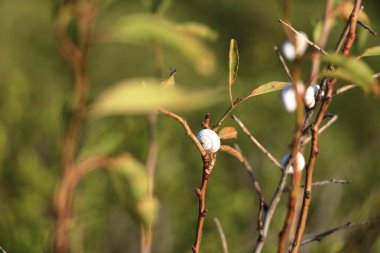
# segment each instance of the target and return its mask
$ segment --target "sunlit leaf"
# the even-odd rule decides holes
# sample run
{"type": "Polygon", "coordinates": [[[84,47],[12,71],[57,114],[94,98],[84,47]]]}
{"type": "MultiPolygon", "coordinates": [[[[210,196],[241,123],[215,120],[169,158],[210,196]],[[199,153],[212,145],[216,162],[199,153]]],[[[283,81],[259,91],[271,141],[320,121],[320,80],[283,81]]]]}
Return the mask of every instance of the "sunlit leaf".
{"type": "Polygon", "coordinates": [[[235,127],[225,127],[221,129],[218,134],[220,139],[236,139],[238,134],[237,129],[236,131],[235,127]]]}
{"type": "Polygon", "coordinates": [[[226,145],[221,145],[220,149],[221,151],[229,154],[233,156],[239,160],[240,162],[244,162],[244,158],[241,153],[241,152],[234,148],[230,146],[226,145]]]}
{"type": "Polygon", "coordinates": [[[283,89],[286,86],[290,84],[288,82],[284,82],[275,81],[267,83],[261,85],[252,91],[250,95],[243,99],[247,99],[249,98],[267,93],[272,92],[283,89]]]}
{"type": "Polygon", "coordinates": [[[176,26],[179,30],[206,40],[212,41],[216,41],[218,38],[218,33],[214,30],[212,29],[208,26],[201,23],[193,22],[188,22],[177,25],[176,26]]]}
{"type": "Polygon", "coordinates": [[[376,56],[380,56],[380,46],[374,46],[376,47],[372,47],[365,50],[361,53],[360,52],[359,57],[363,57],[376,56]]]}
{"type": "Polygon", "coordinates": [[[187,32],[182,31],[170,22],[162,18],[153,15],[143,14],[136,14],[120,19],[114,26],[107,29],[98,35],[97,40],[100,41],[105,41],[126,43],[139,44],[153,41],[157,41],[162,44],[180,53],[185,58],[190,61],[196,70],[200,73],[206,75],[213,73],[215,69],[215,57],[213,53],[206,45],[203,41],[187,32]]]}
{"type": "Polygon", "coordinates": [[[175,86],[175,74],[171,74],[169,78],[161,82],[161,86],[164,88],[171,88],[175,86]]]}
{"type": "Polygon", "coordinates": [[[153,223],[157,220],[158,214],[159,203],[157,199],[154,197],[147,196],[143,199],[137,205],[137,209],[138,213],[142,220],[144,225],[152,224],[153,223]]]}
{"type": "Polygon", "coordinates": [[[321,37],[323,26],[323,22],[324,21],[320,20],[314,25],[313,34],[313,40],[315,41],[319,41],[320,37],[321,37]]]}
{"type": "Polygon", "coordinates": [[[144,79],[132,79],[121,82],[103,92],[95,102],[91,109],[90,116],[99,117],[113,115],[145,114],[150,112],[158,107],[163,107],[170,110],[181,111],[191,110],[207,106],[218,101],[221,96],[217,90],[205,89],[194,91],[190,91],[177,87],[166,89],[160,86],[160,83],[157,79],[148,78],[144,79]]]}
{"type": "Polygon", "coordinates": [[[235,39],[231,39],[230,41],[229,58],[229,85],[232,86],[235,81],[237,77],[239,62],[239,56],[237,43],[235,39]]]}
{"type": "Polygon", "coordinates": [[[332,64],[337,68],[332,71],[322,71],[321,76],[336,78],[348,81],[353,83],[361,87],[365,92],[371,91],[378,95],[379,89],[376,79],[373,78],[373,72],[370,68],[364,61],[358,60],[352,57],[346,57],[342,55],[338,55],[330,54],[322,57],[322,60],[328,62],[332,64]]]}

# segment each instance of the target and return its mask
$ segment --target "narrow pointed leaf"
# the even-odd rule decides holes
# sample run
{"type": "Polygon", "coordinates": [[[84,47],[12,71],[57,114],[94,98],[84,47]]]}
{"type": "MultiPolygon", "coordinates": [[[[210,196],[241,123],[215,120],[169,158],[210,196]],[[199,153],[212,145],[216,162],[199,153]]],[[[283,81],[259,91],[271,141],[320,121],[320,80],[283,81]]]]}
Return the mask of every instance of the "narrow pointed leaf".
{"type": "Polygon", "coordinates": [[[216,41],[218,38],[218,33],[214,30],[207,26],[201,23],[193,22],[187,22],[175,26],[181,31],[197,37],[205,40],[212,41],[216,41]]]}
{"type": "Polygon", "coordinates": [[[376,56],[380,56],[380,46],[376,46],[374,47],[368,48],[361,53],[360,52],[359,58],[363,57],[376,56]]]}
{"type": "Polygon", "coordinates": [[[336,78],[348,81],[360,86],[363,90],[367,92],[371,91],[376,94],[379,94],[379,87],[376,79],[373,78],[373,72],[370,68],[365,62],[361,60],[357,60],[352,57],[346,57],[342,55],[337,55],[331,54],[322,57],[322,60],[333,64],[337,68],[332,71],[322,71],[321,76],[336,78]]]}
{"type": "Polygon", "coordinates": [[[230,41],[229,58],[229,85],[232,86],[235,81],[237,77],[239,62],[239,56],[237,43],[235,39],[231,39],[230,41]]]}
{"type": "Polygon", "coordinates": [[[208,89],[193,91],[188,91],[182,88],[174,87],[167,89],[160,86],[159,80],[151,78],[139,79],[137,78],[123,81],[108,89],[101,94],[95,101],[90,112],[90,116],[99,117],[114,115],[122,115],[145,114],[157,109],[157,107],[163,107],[170,110],[181,111],[193,110],[199,108],[209,105],[218,101],[220,97],[219,91],[208,89]]]}
{"type": "Polygon", "coordinates": [[[198,72],[205,75],[208,75],[214,72],[216,66],[214,53],[211,50],[202,40],[195,36],[178,28],[176,25],[164,19],[164,18],[146,14],[135,14],[120,19],[114,26],[107,29],[98,34],[97,41],[104,42],[114,42],[134,44],[151,43],[152,41],[156,41],[169,48],[176,51],[189,61],[198,72]]]}
{"type": "Polygon", "coordinates": [[[171,88],[175,86],[175,75],[173,74],[174,75],[169,75],[171,76],[167,79],[161,82],[161,86],[164,88],[171,88]]]}
{"type": "Polygon", "coordinates": [[[233,127],[225,127],[221,129],[218,134],[220,139],[236,139],[238,134],[237,130],[233,127]]]}
{"type": "Polygon", "coordinates": [[[128,209],[132,211],[143,225],[146,225],[154,223],[157,217],[158,209],[158,201],[154,196],[150,196],[148,187],[149,181],[148,175],[146,171],[145,166],[131,155],[125,154],[111,163],[111,177],[115,187],[123,200],[129,205],[130,205],[128,209]]]}
{"type": "Polygon", "coordinates": [[[290,84],[288,82],[284,82],[274,81],[272,82],[271,82],[261,85],[252,91],[250,95],[243,99],[247,99],[249,98],[267,93],[272,92],[283,89],[286,86],[290,84]]]}

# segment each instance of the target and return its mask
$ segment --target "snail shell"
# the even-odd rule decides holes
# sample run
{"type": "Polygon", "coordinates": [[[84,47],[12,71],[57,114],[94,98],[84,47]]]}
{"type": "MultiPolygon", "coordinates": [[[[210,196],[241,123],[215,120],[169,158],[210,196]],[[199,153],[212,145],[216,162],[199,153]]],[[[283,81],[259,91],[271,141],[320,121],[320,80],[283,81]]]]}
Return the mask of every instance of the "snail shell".
{"type": "Polygon", "coordinates": [[[220,139],[217,133],[212,130],[208,129],[204,129],[200,131],[199,131],[196,137],[199,141],[204,149],[207,153],[214,153],[218,151],[221,145],[220,139]]]}
{"type": "Polygon", "coordinates": [[[285,108],[288,112],[292,112],[296,110],[297,106],[296,96],[295,91],[292,86],[292,84],[289,84],[289,85],[283,88],[280,93],[281,99],[285,108]]]}
{"type": "Polygon", "coordinates": [[[282,46],[282,52],[285,58],[292,61],[293,60],[297,57],[295,56],[302,56],[305,52],[308,46],[308,44],[305,38],[308,38],[306,33],[302,32],[299,32],[295,37],[297,45],[297,48],[291,41],[287,40],[285,41],[282,46]]]}
{"type": "MultiPolygon", "coordinates": [[[[298,169],[299,171],[303,170],[306,164],[305,160],[303,156],[299,151],[297,154],[297,161],[298,169]]],[[[287,154],[282,158],[282,162],[281,162],[284,168],[286,167],[289,162],[291,153],[287,154]]],[[[294,170],[293,166],[290,166],[288,172],[292,174],[293,172],[294,174],[294,170]]]]}
{"type": "Polygon", "coordinates": [[[306,107],[311,108],[315,106],[315,101],[316,95],[321,86],[315,84],[314,85],[310,85],[306,90],[304,97],[304,103],[306,107]]]}

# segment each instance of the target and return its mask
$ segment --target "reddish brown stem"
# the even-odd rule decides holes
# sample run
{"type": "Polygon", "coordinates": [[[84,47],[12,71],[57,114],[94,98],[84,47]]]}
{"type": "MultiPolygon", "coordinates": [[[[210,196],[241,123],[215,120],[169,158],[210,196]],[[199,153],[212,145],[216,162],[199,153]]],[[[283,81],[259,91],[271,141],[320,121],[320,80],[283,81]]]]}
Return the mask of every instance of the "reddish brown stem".
{"type": "Polygon", "coordinates": [[[54,252],[59,253],[63,253],[68,252],[69,248],[69,233],[71,222],[71,218],[72,206],[74,195],[75,189],[78,184],[83,177],[92,171],[98,168],[109,168],[110,163],[112,162],[112,158],[102,157],[94,157],[85,160],[77,164],[74,164],[66,171],[62,180],[58,186],[54,198],[54,202],[57,218],[55,231],[54,252]]]}
{"type": "MultiPolygon", "coordinates": [[[[312,139],[310,155],[309,161],[306,170],[306,174],[304,194],[300,217],[297,228],[296,233],[292,247],[290,251],[292,253],[297,253],[299,249],[300,245],[305,229],[307,218],[312,196],[312,185],[313,173],[316,161],[319,151],[318,147],[319,127],[323,120],[332,98],[334,87],[337,80],[333,79],[334,80],[327,80],[326,84],[327,86],[327,92],[324,101],[323,101],[317,116],[311,129],[312,131],[312,139]]],[[[348,22],[349,25],[348,36],[344,46],[343,53],[344,55],[348,55],[351,47],[355,39],[355,35],[357,18],[357,14],[359,13],[361,4],[361,0],[356,0],[354,8],[348,22]]],[[[346,27],[342,34],[342,35],[346,33],[346,27]]],[[[337,48],[338,48],[341,40],[340,38],[337,48]]]]}
{"type": "Polygon", "coordinates": [[[200,249],[203,231],[204,221],[205,221],[205,217],[207,214],[207,210],[205,205],[205,201],[208,181],[214,165],[216,161],[216,156],[214,155],[207,155],[203,157],[202,156],[203,162],[203,172],[202,176],[201,187],[196,189],[195,190],[199,203],[197,228],[195,240],[194,244],[192,248],[193,253],[199,253],[200,249]]]}
{"type": "MultiPolygon", "coordinates": [[[[283,253],[287,247],[290,228],[292,226],[295,215],[298,196],[298,191],[301,179],[301,173],[298,167],[298,161],[297,157],[299,150],[300,142],[302,135],[304,114],[303,101],[303,93],[301,90],[302,84],[298,81],[294,85],[297,96],[296,97],[297,101],[296,122],[295,133],[293,137],[291,157],[293,158],[293,164],[294,170],[292,181],[292,187],[291,191],[289,195],[287,215],[282,229],[279,235],[279,241],[278,252],[283,253]]],[[[298,80],[300,80],[300,63],[297,59],[293,76],[298,80]]]]}

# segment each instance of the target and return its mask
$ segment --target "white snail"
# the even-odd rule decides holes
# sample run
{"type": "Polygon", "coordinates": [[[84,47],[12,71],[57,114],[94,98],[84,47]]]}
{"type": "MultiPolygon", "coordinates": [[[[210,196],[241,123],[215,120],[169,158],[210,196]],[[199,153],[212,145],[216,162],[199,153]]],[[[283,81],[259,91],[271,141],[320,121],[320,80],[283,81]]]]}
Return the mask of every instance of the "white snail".
{"type": "MultiPolygon", "coordinates": [[[[297,154],[297,163],[298,169],[299,171],[303,170],[306,164],[305,160],[303,156],[299,151],[297,154]]],[[[291,153],[287,154],[283,157],[281,162],[284,168],[286,167],[289,162],[290,157],[291,153]]],[[[288,172],[292,174],[293,172],[294,174],[294,169],[292,165],[289,168],[288,172]]]]}
{"type": "Polygon", "coordinates": [[[304,103],[306,107],[311,108],[315,106],[315,101],[316,95],[321,86],[315,84],[314,85],[310,85],[306,90],[305,94],[304,95],[304,103]]]}
{"type": "Polygon", "coordinates": [[[297,47],[290,41],[288,40],[285,41],[282,46],[282,52],[285,58],[289,60],[293,60],[298,56],[302,56],[305,52],[308,46],[308,42],[305,40],[309,37],[306,36],[308,35],[303,32],[298,32],[300,33],[295,35],[295,36],[297,47]]]}
{"type": "Polygon", "coordinates": [[[297,106],[296,96],[295,91],[291,83],[289,85],[283,88],[280,93],[281,99],[285,108],[288,112],[292,112],[296,110],[297,106]]]}
{"type": "Polygon", "coordinates": [[[204,149],[207,153],[214,153],[218,151],[221,145],[220,139],[217,133],[212,130],[208,129],[204,129],[200,131],[199,131],[196,137],[199,141],[204,149]]]}

